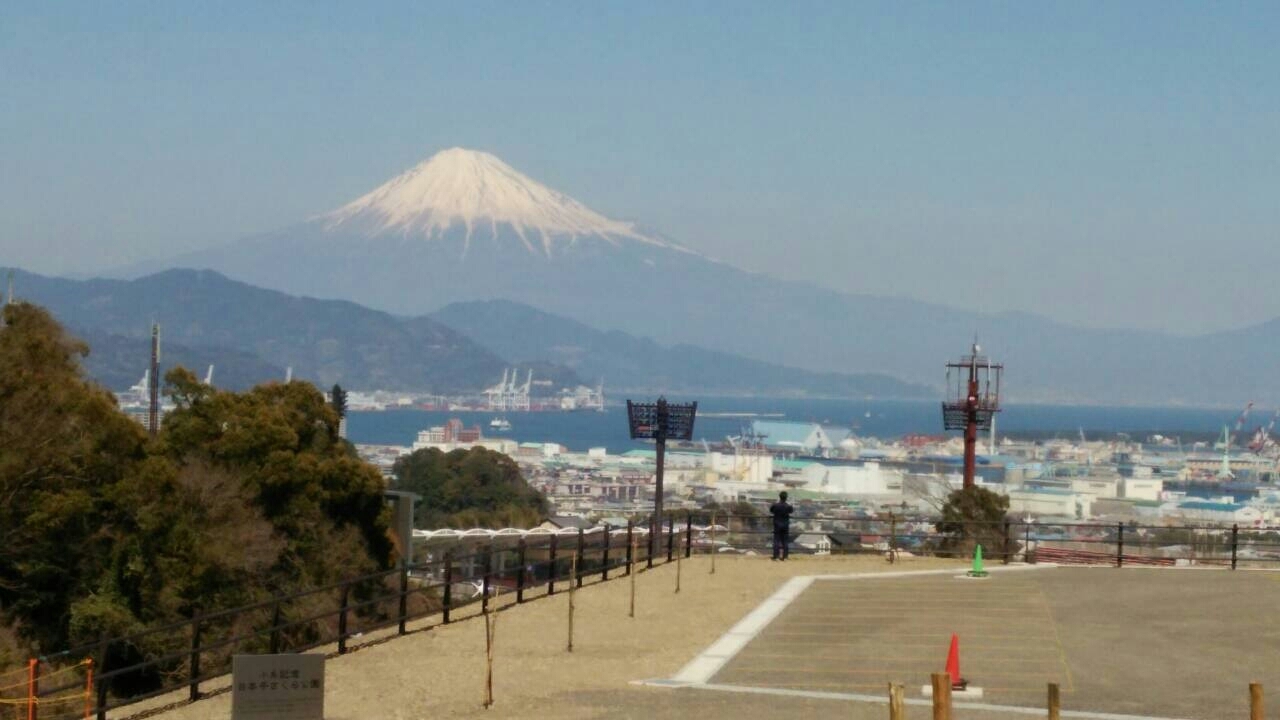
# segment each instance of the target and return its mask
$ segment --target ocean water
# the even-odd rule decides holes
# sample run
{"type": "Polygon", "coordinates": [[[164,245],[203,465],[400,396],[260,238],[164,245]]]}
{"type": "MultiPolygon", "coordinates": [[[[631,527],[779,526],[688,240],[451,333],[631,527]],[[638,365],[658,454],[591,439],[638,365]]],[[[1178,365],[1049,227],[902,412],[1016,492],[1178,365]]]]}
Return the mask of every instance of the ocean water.
{"type": "MultiPolygon", "coordinates": [[[[557,442],[575,450],[606,446],[613,453],[646,446],[629,438],[625,406],[612,406],[604,412],[537,412],[504,414],[513,427],[505,433],[492,432],[487,425],[496,413],[401,410],[350,413],[348,420],[348,438],[355,443],[410,445],[419,431],[457,417],[467,426],[479,425],[486,436],[508,437],[523,442],[557,442]]],[[[1088,438],[1110,437],[1125,431],[1138,441],[1155,432],[1184,441],[1212,438],[1224,425],[1234,423],[1236,412],[1225,409],[1057,406],[1049,405],[1009,405],[998,415],[997,433],[1025,437],[1076,438],[1082,429],[1088,438]]],[[[699,398],[699,412],[781,414],[781,419],[852,428],[857,435],[893,439],[909,433],[943,434],[940,405],[937,401],[867,401],[742,398],[699,398]]],[[[750,417],[698,417],[695,423],[694,438],[717,442],[741,434],[750,417]]],[[[1245,433],[1269,420],[1270,412],[1255,409],[1245,433]]],[[[688,399],[672,397],[671,402],[682,402],[688,399]]]]}

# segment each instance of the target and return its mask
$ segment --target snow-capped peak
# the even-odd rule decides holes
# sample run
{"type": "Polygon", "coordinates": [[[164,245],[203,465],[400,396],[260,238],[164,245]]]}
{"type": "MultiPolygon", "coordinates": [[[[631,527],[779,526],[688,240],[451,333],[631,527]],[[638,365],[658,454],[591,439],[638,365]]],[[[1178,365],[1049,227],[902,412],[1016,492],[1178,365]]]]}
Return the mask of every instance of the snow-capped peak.
{"type": "Polygon", "coordinates": [[[616,244],[624,238],[666,247],[678,247],[637,231],[632,224],[606,218],[575,200],[525,176],[490,153],[453,147],[439,152],[404,173],[346,205],[320,217],[328,231],[351,226],[378,234],[391,233],[429,238],[439,236],[453,226],[465,226],[468,244],[474,233],[498,233],[500,225],[507,225],[522,239],[529,250],[534,251],[535,235],[544,253],[551,254],[554,236],[568,236],[570,243],[580,237],[597,236],[616,244]]]}

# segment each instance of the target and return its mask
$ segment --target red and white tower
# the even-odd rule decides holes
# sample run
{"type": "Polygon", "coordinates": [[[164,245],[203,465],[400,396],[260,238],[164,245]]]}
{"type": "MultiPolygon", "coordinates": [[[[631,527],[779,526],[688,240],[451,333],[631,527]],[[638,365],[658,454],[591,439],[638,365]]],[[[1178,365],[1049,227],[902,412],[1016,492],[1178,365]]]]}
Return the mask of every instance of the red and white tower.
{"type": "Polygon", "coordinates": [[[981,349],[975,341],[971,349],[971,354],[947,365],[947,398],[942,404],[944,427],[948,430],[963,430],[965,434],[964,475],[963,486],[966,490],[974,485],[977,437],[980,430],[989,430],[992,426],[995,413],[999,412],[1000,382],[1003,366],[991,362],[990,358],[981,354],[981,349]]]}

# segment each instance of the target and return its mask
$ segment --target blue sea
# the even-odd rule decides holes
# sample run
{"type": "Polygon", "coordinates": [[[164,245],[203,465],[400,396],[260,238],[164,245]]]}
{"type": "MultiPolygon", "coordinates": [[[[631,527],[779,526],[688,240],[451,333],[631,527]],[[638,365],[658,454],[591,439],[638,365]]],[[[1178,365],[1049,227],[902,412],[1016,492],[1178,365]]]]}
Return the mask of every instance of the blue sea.
{"type": "MultiPolygon", "coordinates": [[[[611,406],[604,412],[537,412],[504,414],[513,427],[505,433],[495,433],[487,426],[496,413],[395,410],[376,412],[352,412],[348,419],[348,437],[354,443],[410,445],[419,431],[457,417],[468,426],[479,425],[486,436],[508,437],[523,442],[559,442],[574,451],[603,446],[615,453],[646,446],[629,438],[625,406],[611,406]]],[[[1008,405],[998,417],[997,432],[1018,437],[1077,438],[1082,429],[1088,439],[1110,438],[1121,432],[1130,433],[1135,441],[1154,433],[1181,438],[1182,442],[1213,437],[1235,420],[1236,411],[1220,409],[1065,406],[1043,405],[1008,405]]],[[[943,434],[939,401],[873,401],[740,398],[699,398],[699,413],[754,413],[760,415],[782,415],[761,419],[814,422],[853,429],[856,435],[892,439],[911,433],[943,434]]],[[[695,421],[694,438],[716,443],[741,434],[751,417],[699,417],[695,421]]],[[[1271,412],[1255,409],[1249,427],[1265,424],[1271,412]]],[[[672,396],[671,402],[684,402],[689,400],[672,396]]]]}

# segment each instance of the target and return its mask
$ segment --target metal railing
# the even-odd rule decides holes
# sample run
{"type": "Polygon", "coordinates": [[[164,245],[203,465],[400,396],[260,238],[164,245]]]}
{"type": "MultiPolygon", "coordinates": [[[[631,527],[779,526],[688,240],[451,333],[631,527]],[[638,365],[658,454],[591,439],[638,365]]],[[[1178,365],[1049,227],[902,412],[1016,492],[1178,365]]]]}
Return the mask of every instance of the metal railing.
{"type": "MultiPolygon", "coordinates": [[[[1216,525],[1141,525],[1134,523],[1052,523],[1018,520],[941,524],[938,520],[891,514],[881,517],[840,519],[793,516],[788,533],[791,553],[879,553],[891,560],[905,554],[961,558],[971,557],[975,544],[982,544],[985,558],[1007,563],[1013,561],[1113,565],[1191,565],[1231,568],[1280,565],[1280,527],[1248,527],[1216,525]]],[[[693,543],[694,552],[723,552],[770,553],[773,533],[772,518],[766,515],[698,514],[693,543]],[[714,521],[718,535],[714,537],[708,526],[714,521]]]]}
{"type": "Polygon", "coordinates": [[[373,573],[244,606],[203,613],[121,637],[107,638],[37,658],[34,678],[23,684],[33,689],[33,708],[43,699],[50,709],[37,711],[41,719],[95,716],[100,720],[111,710],[185,689],[189,702],[205,697],[201,685],[230,672],[234,653],[290,653],[337,645],[331,654],[343,654],[365,642],[381,641],[368,634],[395,627],[394,636],[408,634],[408,623],[434,618],[440,625],[488,611],[494,597],[514,594],[514,603],[520,604],[568,589],[568,583],[584,584],[608,581],[671,561],[677,552],[692,553],[692,520],[684,528],[669,520],[659,533],[631,523],[619,529],[601,525],[569,536],[561,534],[514,538],[494,538],[464,553],[449,547],[440,558],[373,573]],[[52,701],[74,690],[85,695],[86,676],[70,669],[87,663],[95,671],[82,709],[56,710],[52,701]],[[65,683],[39,683],[39,675],[66,677],[65,683]]]}
{"type": "MultiPolygon", "coordinates": [[[[42,718],[82,717],[86,712],[104,720],[108,711],[186,688],[190,702],[203,698],[202,684],[229,673],[233,654],[299,652],[332,645],[338,655],[364,643],[382,641],[368,634],[395,627],[395,636],[408,634],[408,623],[433,619],[443,625],[488,611],[494,597],[513,594],[516,605],[565,590],[570,582],[580,586],[618,578],[672,561],[678,553],[768,552],[773,540],[770,516],[693,513],[669,518],[657,534],[630,522],[624,529],[599,526],[576,533],[492,538],[467,549],[473,539],[462,537],[438,559],[368,574],[245,606],[202,613],[125,636],[107,638],[39,658],[31,685],[52,709],[39,711],[42,718]],[[85,712],[53,709],[53,700],[86,687],[84,672],[67,670],[76,664],[93,668],[92,697],[86,699],[85,712]],[[39,683],[41,672],[67,679],[58,683],[39,683]]],[[[815,537],[823,553],[878,553],[891,562],[906,554],[966,558],[981,540],[988,560],[1098,564],[1117,566],[1190,564],[1233,569],[1268,563],[1280,566],[1280,529],[1182,525],[1175,526],[1007,521],[963,524],[939,532],[936,520],[890,515],[855,519],[793,517],[789,534],[794,555],[816,551],[796,540],[815,537]]]]}

